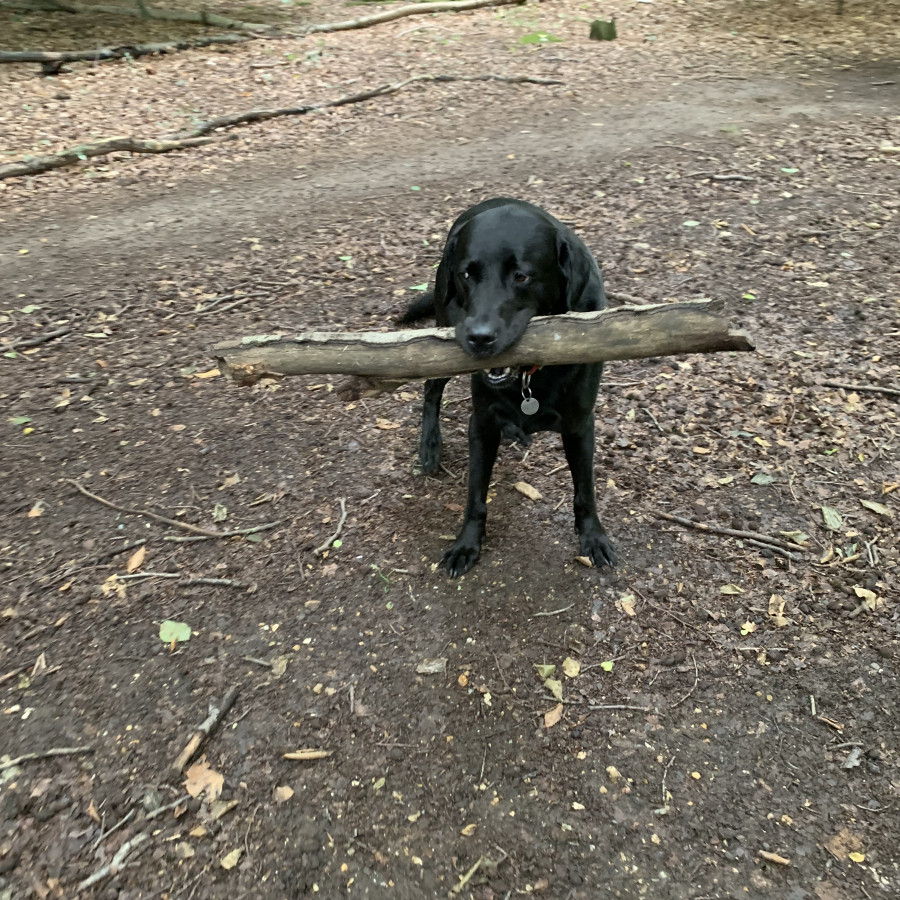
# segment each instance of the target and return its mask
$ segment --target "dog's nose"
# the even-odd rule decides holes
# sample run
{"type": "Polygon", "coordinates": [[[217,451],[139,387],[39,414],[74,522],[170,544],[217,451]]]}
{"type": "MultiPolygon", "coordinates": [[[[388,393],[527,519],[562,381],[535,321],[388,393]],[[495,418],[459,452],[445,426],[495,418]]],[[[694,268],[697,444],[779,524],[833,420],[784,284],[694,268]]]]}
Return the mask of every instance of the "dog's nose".
{"type": "Polygon", "coordinates": [[[483,355],[491,352],[497,340],[497,335],[495,330],[488,324],[476,324],[469,327],[467,330],[466,338],[469,350],[475,355],[483,355]]]}

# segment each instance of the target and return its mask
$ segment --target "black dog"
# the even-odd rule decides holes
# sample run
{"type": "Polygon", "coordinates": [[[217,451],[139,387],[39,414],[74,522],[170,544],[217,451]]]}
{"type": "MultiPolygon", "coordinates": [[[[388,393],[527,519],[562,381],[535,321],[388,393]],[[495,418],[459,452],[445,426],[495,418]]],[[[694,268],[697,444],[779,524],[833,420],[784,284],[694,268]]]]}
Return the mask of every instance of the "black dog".
{"type": "MultiPolygon", "coordinates": [[[[574,483],[574,516],[582,553],[598,565],[615,565],[616,553],[598,517],[594,489],[594,410],[603,363],[524,368],[520,370],[490,368],[490,359],[514,345],[533,316],[599,310],[607,306],[601,273],[588,248],[567,227],[536,206],[513,199],[499,198],[485,201],[464,212],[451,228],[437,272],[434,290],[410,306],[400,321],[405,324],[433,314],[440,326],[455,326],[456,341],[473,357],[485,360],[487,368],[472,375],[472,412],[469,424],[469,476],[467,505],[461,532],[440,563],[453,578],[465,573],[477,562],[485,532],[487,492],[501,437],[529,442],[528,435],[541,431],[559,431],[574,483]]],[[[442,394],[449,378],[426,380],[420,455],[423,472],[432,473],[439,469],[441,446],[439,418],[442,394]]]]}

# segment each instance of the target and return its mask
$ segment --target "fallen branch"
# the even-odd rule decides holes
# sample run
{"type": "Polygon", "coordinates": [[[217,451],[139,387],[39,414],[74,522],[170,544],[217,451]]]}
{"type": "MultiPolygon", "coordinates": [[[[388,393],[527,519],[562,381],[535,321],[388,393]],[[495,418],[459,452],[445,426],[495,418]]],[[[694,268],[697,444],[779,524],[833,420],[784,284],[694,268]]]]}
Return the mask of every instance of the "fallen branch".
{"type": "Polygon", "coordinates": [[[82,61],[96,62],[127,58],[137,58],[148,55],[162,54],[218,44],[235,44],[250,41],[250,37],[237,34],[224,34],[212,36],[158,43],[148,43],[57,52],[47,51],[0,51],[0,64],[29,63],[40,63],[42,76],[57,76],[66,63],[82,61]]]}
{"type": "Polygon", "coordinates": [[[60,756],[87,754],[95,752],[92,747],[84,746],[79,747],[63,748],[53,748],[45,751],[28,753],[22,755],[4,762],[0,762],[0,771],[17,766],[24,762],[31,761],[60,756]]]}
{"type": "Polygon", "coordinates": [[[526,76],[477,75],[465,76],[424,74],[410,77],[399,82],[380,85],[372,89],[344,96],[331,101],[297,107],[276,108],[255,110],[221,116],[203,123],[191,132],[191,135],[205,135],[222,128],[229,128],[241,124],[267,120],[279,117],[304,115],[311,112],[343,106],[393,94],[414,83],[425,82],[437,83],[491,81],[516,84],[529,83],[544,85],[557,85],[563,83],[558,80],[526,76]]]}
{"type": "Polygon", "coordinates": [[[396,93],[410,84],[418,82],[446,83],[452,82],[495,81],[514,84],[527,83],[546,85],[562,84],[557,80],[526,76],[483,75],[479,76],[431,75],[415,76],[393,84],[384,84],[373,89],[317,104],[295,107],[264,109],[220,116],[201,124],[182,137],[158,140],[123,137],[112,138],[64,150],[54,154],[28,158],[0,166],[0,179],[32,175],[75,164],[80,161],[117,152],[127,152],[148,154],[173,152],[214,142],[217,138],[208,136],[211,132],[243,124],[288,116],[298,116],[321,110],[338,107],[396,93]]]}
{"type": "Polygon", "coordinates": [[[71,165],[86,159],[124,151],[141,154],[166,153],[212,143],[216,138],[204,137],[190,137],[182,139],[160,140],[140,139],[128,137],[116,137],[67,149],[58,153],[35,157],[0,166],[0,179],[35,174],[71,165]]]}
{"type": "Polygon", "coordinates": [[[802,546],[786,542],[762,533],[738,530],[725,527],[710,525],[659,511],[652,511],[652,515],[683,526],[710,533],[756,541],[766,545],[788,551],[803,550],[802,546]]]}
{"type": "Polygon", "coordinates": [[[436,328],[390,332],[346,333],[309,333],[290,336],[256,336],[218,344],[214,349],[219,369],[240,384],[252,384],[265,377],[310,374],[354,375],[364,380],[358,387],[370,391],[390,389],[410,380],[453,376],[491,367],[571,364],[723,350],[749,351],[754,345],[744,332],[730,330],[727,321],[718,314],[723,305],[720,301],[700,300],[534,318],[519,341],[510,349],[487,362],[468,355],[455,340],[452,328],[436,328]]]}
{"type": "Polygon", "coordinates": [[[180,775],[198,750],[201,744],[220,723],[233,704],[239,692],[239,686],[233,686],[226,694],[218,707],[210,705],[208,716],[195,732],[170,768],[174,775],[180,775]]]}
{"type": "Polygon", "coordinates": [[[376,14],[355,19],[309,26],[303,29],[303,34],[317,34],[364,28],[405,17],[422,14],[430,14],[448,11],[463,11],[493,6],[508,5],[522,5],[526,0],[447,0],[447,2],[429,2],[408,5],[376,14]]]}
{"type": "Polygon", "coordinates": [[[824,381],[824,386],[856,392],[882,393],[891,396],[900,397],[900,389],[896,388],[880,386],[881,385],[870,385],[848,384],[830,381],[824,381]]]}
{"type": "Polygon", "coordinates": [[[122,845],[109,864],[103,867],[77,885],[76,894],[86,890],[109,876],[117,874],[120,870],[129,854],[150,840],[150,835],[146,833],[140,833],[122,845]]]}

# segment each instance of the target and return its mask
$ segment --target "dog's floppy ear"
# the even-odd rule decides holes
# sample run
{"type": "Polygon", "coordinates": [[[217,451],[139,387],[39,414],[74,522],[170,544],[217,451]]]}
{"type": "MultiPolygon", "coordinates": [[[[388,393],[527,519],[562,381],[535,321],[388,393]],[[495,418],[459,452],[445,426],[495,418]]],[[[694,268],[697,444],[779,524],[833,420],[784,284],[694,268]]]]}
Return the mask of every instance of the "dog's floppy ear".
{"type": "Polygon", "coordinates": [[[559,309],[553,312],[577,311],[582,312],[604,309],[607,303],[600,270],[594,258],[581,241],[571,235],[557,233],[557,254],[559,268],[564,280],[564,290],[559,309]]]}

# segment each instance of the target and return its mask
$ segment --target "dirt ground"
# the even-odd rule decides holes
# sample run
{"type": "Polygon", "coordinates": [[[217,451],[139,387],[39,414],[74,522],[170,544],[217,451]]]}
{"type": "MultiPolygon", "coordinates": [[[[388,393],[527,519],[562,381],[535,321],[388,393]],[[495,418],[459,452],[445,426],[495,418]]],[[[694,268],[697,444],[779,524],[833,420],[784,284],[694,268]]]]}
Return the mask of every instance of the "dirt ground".
{"type": "MultiPolygon", "coordinates": [[[[366,30],[89,65],[43,79],[35,65],[0,66],[0,163],[120,133],[157,138],[224,112],[326,100],[419,73],[529,75],[559,84],[424,83],[367,103],[242,127],[199,149],[158,156],[115,155],[31,178],[0,180],[0,428],[0,898],[456,897],[848,899],[900,895],[900,545],[900,265],[900,3],[789,1],[559,2],[402,19],[366,30]],[[571,485],[556,436],[502,449],[491,494],[487,544],[477,568],[456,582],[435,567],[459,523],[465,493],[467,384],[452,382],[444,405],[445,475],[426,479],[415,472],[420,386],[373,400],[341,403],[329,378],[296,378],[239,389],[212,370],[215,341],[274,330],[384,329],[432,275],[448,224],[464,207],[493,194],[528,198],[572,225],[598,255],[616,303],[723,297],[732,320],[755,336],[758,352],[610,363],[597,409],[598,505],[621,559],[613,572],[579,565],[571,515],[571,485]],[[239,693],[185,775],[171,767],[197,728],[233,688],[239,693]],[[588,20],[615,14],[620,38],[609,44],[587,40],[588,20]],[[705,532],[657,516],[661,512],[764,539],[705,532]],[[188,624],[190,640],[163,642],[161,622],[188,624]],[[215,539],[188,527],[219,531],[262,530],[215,539]],[[521,480],[541,493],[531,501],[513,487],[521,480]]],[[[197,26],[0,10],[5,49],[65,49],[210,32],[197,26]]],[[[328,22],[372,11],[319,0],[307,7],[216,5],[240,17],[328,22]]]]}

